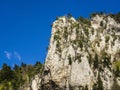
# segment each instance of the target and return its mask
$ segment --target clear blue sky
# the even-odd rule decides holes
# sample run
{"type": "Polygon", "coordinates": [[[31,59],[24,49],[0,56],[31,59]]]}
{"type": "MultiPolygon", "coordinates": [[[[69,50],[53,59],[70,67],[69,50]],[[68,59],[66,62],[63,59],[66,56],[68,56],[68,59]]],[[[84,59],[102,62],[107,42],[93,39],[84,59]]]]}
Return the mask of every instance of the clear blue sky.
{"type": "Polygon", "coordinates": [[[50,34],[51,32],[51,28],[50,26],[57,16],[62,16],[67,14],[70,13],[76,18],[80,16],[88,17],[90,13],[98,11],[105,11],[108,13],[116,13],[120,11],[120,0],[0,0],[0,67],[4,62],[12,66],[15,64],[19,64],[22,62],[24,62],[28,64],[33,64],[37,61],[41,61],[43,63],[47,53],[47,51],[46,49],[49,43],[50,34]]]}

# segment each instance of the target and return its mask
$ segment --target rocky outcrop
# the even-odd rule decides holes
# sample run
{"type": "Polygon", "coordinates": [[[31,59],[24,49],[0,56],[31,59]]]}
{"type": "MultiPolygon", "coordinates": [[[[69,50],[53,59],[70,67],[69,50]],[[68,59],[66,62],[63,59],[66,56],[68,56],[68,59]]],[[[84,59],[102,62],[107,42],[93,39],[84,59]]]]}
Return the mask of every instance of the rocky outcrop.
{"type": "MultiPolygon", "coordinates": [[[[44,71],[42,75],[41,81],[39,82],[40,88],[40,90],[116,90],[120,89],[120,23],[118,23],[112,18],[108,15],[97,15],[93,17],[92,16],[91,21],[90,21],[86,19],[80,18],[76,20],[72,17],[68,17],[64,16],[59,18],[54,22],[53,21],[52,31],[49,48],[44,67],[44,71]]],[[[38,89],[34,89],[32,90],[36,90],[38,89]]]]}

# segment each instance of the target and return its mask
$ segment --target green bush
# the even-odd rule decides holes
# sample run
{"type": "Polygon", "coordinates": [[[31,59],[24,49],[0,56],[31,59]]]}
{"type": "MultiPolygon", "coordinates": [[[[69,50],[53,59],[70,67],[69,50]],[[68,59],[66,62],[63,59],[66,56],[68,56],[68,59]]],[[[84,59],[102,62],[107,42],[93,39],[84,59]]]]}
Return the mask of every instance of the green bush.
{"type": "Polygon", "coordinates": [[[103,21],[101,21],[100,24],[100,26],[104,27],[103,26],[103,21]]]}
{"type": "Polygon", "coordinates": [[[95,17],[97,15],[103,15],[105,13],[102,11],[100,12],[95,12],[91,14],[90,13],[90,18],[95,17]]]}
{"type": "Polygon", "coordinates": [[[35,75],[42,72],[42,64],[40,62],[36,62],[36,64],[34,65],[27,65],[23,63],[22,62],[21,66],[15,65],[13,69],[11,69],[11,67],[6,64],[3,64],[3,65],[0,71],[0,90],[19,90],[20,86],[25,85],[23,84],[28,84],[29,81],[30,83],[31,78],[35,76],[33,75],[35,75]]]}
{"type": "Polygon", "coordinates": [[[78,46],[82,49],[83,47],[83,43],[80,39],[78,42],[78,46]]]}
{"type": "Polygon", "coordinates": [[[63,36],[65,40],[67,40],[68,34],[67,28],[66,30],[64,30],[63,36]]]}
{"type": "Polygon", "coordinates": [[[91,65],[93,61],[92,59],[92,55],[90,53],[88,57],[89,63],[91,65]]]}
{"type": "Polygon", "coordinates": [[[98,56],[99,55],[95,54],[94,61],[94,67],[96,70],[99,66],[99,61],[98,56]]]}
{"type": "Polygon", "coordinates": [[[94,29],[91,30],[92,35],[94,35],[94,29]]]}
{"type": "Polygon", "coordinates": [[[76,20],[82,24],[87,24],[85,25],[91,26],[91,23],[89,19],[86,19],[81,16],[76,20]]]}
{"type": "Polygon", "coordinates": [[[114,64],[114,73],[116,77],[120,77],[120,61],[116,61],[114,64]]]}
{"type": "Polygon", "coordinates": [[[101,78],[100,77],[100,73],[98,73],[97,83],[93,85],[93,90],[105,90],[103,88],[103,84],[101,78]]]}
{"type": "Polygon", "coordinates": [[[105,41],[107,44],[110,39],[110,37],[108,36],[105,37],[105,41]]]}
{"type": "Polygon", "coordinates": [[[85,28],[84,31],[87,37],[89,34],[89,32],[87,28],[85,28]]]}
{"type": "Polygon", "coordinates": [[[119,24],[120,22],[120,12],[116,14],[109,14],[107,15],[111,17],[114,18],[114,20],[118,22],[119,24]]]}
{"type": "Polygon", "coordinates": [[[75,57],[75,60],[79,61],[78,62],[79,64],[82,60],[81,59],[81,54],[77,54],[75,57]]]}

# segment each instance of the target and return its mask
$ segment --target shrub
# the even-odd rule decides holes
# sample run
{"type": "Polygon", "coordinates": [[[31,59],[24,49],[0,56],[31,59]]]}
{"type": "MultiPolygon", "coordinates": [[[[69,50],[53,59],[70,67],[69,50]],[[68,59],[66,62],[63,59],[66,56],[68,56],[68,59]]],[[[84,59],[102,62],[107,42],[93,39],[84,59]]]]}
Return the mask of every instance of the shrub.
{"type": "Polygon", "coordinates": [[[70,14],[69,12],[67,15],[67,18],[71,18],[72,16],[71,12],[70,14]]]}
{"type": "Polygon", "coordinates": [[[116,61],[114,64],[114,73],[116,77],[120,77],[120,61],[116,61]]]}
{"type": "Polygon", "coordinates": [[[114,20],[118,22],[119,24],[120,22],[120,12],[116,14],[109,14],[107,15],[111,17],[114,18],[114,20]]]}
{"type": "Polygon", "coordinates": [[[83,47],[83,43],[80,39],[78,42],[78,46],[82,49],[83,47]]]}
{"type": "Polygon", "coordinates": [[[54,34],[56,35],[54,35],[54,40],[56,40],[60,39],[59,35],[54,34]]]}
{"type": "Polygon", "coordinates": [[[89,19],[86,19],[81,16],[76,20],[79,22],[85,24],[89,26],[91,25],[91,23],[89,19]]]}
{"type": "Polygon", "coordinates": [[[90,66],[92,63],[92,55],[90,53],[88,57],[89,62],[90,66]]]}
{"type": "Polygon", "coordinates": [[[89,34],[89,32],[87,28],[85,28],[84,31],[87,37],[89,34]]]}
{"type": "Polygon", "coordinates": [[[105,13],[102,11],[100,12],[95,12],[91,14],[90,13],[90,18],[95,17],[97,15],[103,15],[105,13]]]}
{"type": "Polygon", "coordinates": [[[94,29],[91,30],[92,35],[94,35],[94,29]]]}
{"type": "Polygon", "coordinates": [[[105,37],[105,41],[107,44],[110,39],[110,37],[108,36],[105,37]]]}
{"type": "Polygon", "coordinates": [[[101,21],[100,24],[100,26],[103,26],[103,21],[101,21]]]}
{"type": "Polygon", "coordinates": [[[75,58],[76,61],[77,59],[79,64],[81,61],[81,55],[79,54],[77,54],[75,58]]]}
{"type": "Polygon", "coordinates": [[[105,90],[103,88],[103,84],[101,78],[100,77],[100,73],[98,73],[97,83],[93,85],[93,90],[105,90]]]}
{"type": "Polygon", "coordinates": [[[99,65],[98,55],[96,54],[95,53],[94,62],[94,67],[95,69],[99,67],[98,65],[99,65]]]}
{"type": "Polygon", "coordinates": [[[65,39],[66,40],[67,40],[68,34],[67,28],[66,30],[65,28],[63,35],[63,36],[65,39]]]}
{"type": "Polygon", "coordinates": [[[100,77],[100,73],[98,73],[98,83],[97,81],[98,85],[98,90],[103,90],[103,85],[102,81],[100,77]]]}
{"type": "Polygon", "coordinates": [[[116,37],[118,36],[114,35],[113,40],[114,41],[118,38],[116,37]]]}

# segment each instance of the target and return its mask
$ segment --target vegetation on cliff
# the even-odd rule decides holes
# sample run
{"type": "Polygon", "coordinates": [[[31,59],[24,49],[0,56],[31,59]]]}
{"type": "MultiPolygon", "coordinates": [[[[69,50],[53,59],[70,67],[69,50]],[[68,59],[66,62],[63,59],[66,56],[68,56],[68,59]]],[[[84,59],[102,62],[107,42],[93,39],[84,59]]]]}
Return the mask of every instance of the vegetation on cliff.
{"type": "Polygon", "coordinates": [[[35,75],[39,73],[41,73],[42,69],[42,64],[40,62],[36,62],[36,64],[34,65],[29,65],[22,63],[20,66],[16,65],[15,65],[13,69],[9,66],[7,64],[3,64],[3,65],[0,71],[0,90],[17,90],[22,87],[27,86],[28,86],[31,80],[34,76],[35,75]]]}

